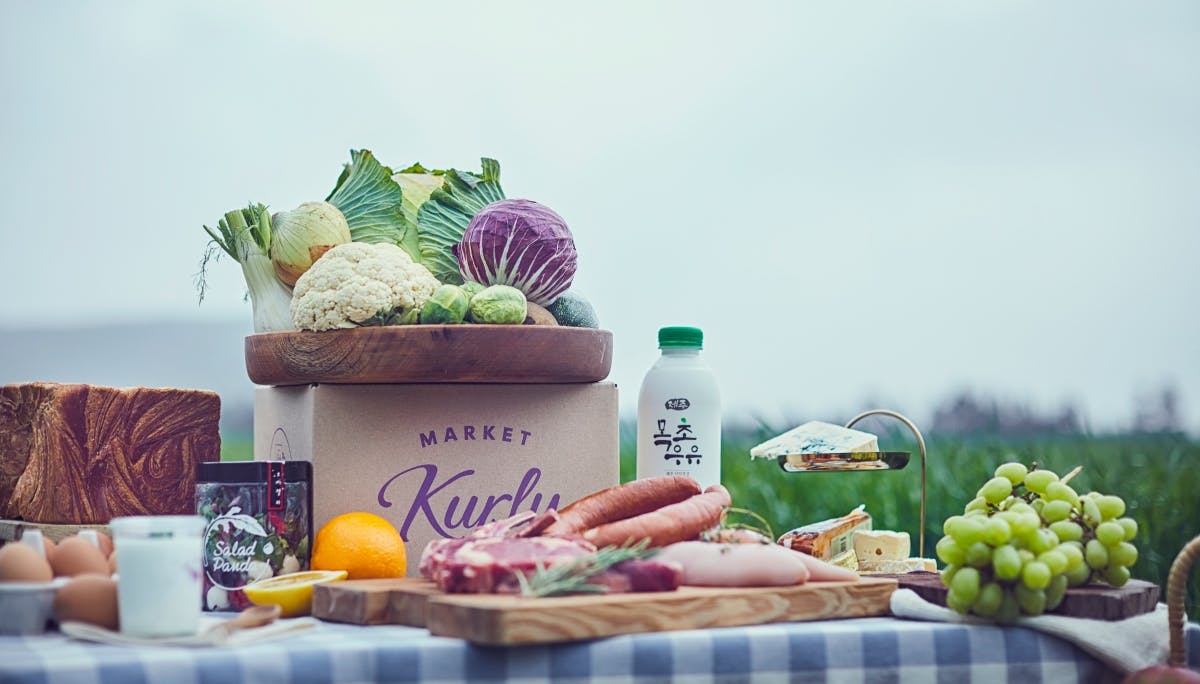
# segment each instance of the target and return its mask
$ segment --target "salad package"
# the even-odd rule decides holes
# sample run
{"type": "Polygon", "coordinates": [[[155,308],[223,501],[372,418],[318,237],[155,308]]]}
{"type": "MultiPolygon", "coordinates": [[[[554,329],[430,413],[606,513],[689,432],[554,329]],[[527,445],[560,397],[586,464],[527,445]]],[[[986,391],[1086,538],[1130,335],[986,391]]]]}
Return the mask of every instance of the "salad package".
{"type": "Polygon", "coordinates": [[[312,532],[311,463],[302,461],[201,462],[197,472],[196,497],[197,513],[205,518],[202,607],[206,611],[240,610],[251,605],[241,589],[252,581],[309,569],[312,532]]]}

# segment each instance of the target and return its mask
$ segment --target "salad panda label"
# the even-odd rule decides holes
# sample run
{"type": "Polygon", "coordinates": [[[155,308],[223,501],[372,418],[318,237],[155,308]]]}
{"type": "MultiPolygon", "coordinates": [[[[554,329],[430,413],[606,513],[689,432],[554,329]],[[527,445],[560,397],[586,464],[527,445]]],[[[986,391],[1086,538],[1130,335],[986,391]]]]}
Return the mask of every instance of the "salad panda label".
{"type": "Polygon", "coordinates": [[[197,511],[207,522],[204,537],[204,588],[202,605],[205,610],[239,610],[250,605],[242,590],[249,583],[259,579],[308,569],[311,538],[311,464],[307,462],[258,461],[231,463],[206,463],[199,469],[196,489],[197,511]]]}

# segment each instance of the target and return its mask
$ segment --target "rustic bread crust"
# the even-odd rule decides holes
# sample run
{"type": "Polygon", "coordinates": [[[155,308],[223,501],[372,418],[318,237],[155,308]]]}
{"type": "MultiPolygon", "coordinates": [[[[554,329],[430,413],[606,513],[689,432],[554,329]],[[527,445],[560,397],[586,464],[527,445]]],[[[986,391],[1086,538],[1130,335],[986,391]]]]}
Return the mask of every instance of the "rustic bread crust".
{"type": "Polygon", "coordinates": [[[196,463],[218,460],[220,449],[219,422],[220,398],[209,391],[148,388],[117,388],[75,384],[29,383],[0,386],[0,516],[44,523],[105,524],[118,515],[193,514],[196,463]]]}

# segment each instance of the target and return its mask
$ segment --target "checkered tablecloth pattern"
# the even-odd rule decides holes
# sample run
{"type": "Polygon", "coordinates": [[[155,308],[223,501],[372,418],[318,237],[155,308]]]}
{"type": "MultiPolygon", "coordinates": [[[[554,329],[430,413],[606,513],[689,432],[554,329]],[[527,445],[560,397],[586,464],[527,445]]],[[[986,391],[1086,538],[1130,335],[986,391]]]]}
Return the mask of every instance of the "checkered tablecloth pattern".
{"type": "MultiPolygon", "coordinates": [[[[1121,677],[1069,643],[1030,629],[956,625],[885,618],[869,618],[631,635],[570,644],[512,647],[480,647],[460,640],[430,636],[427,630],[392,626],[362,627],[329,623],[286,638],[234,648],[127,648],[74,641],[58,633],[32,637],[0,637],[0,684],[211,684],[222,683],[285,684],[383,682],[597,682],[604,684],[643,682],[1022,682],[1118,682],[1121,677]]],[[[1193,624],[1188,629],[1190,666],[1200,670],[1200,626],[1193,624]]]]}

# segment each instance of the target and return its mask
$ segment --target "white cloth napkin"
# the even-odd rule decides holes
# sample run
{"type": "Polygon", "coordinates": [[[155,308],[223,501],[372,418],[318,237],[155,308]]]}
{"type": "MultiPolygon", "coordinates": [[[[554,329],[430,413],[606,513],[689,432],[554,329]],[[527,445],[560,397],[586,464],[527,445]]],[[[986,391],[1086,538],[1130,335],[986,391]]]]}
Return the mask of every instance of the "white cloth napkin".
{"type": "Polygon", "coordinates": [[[60,625],[62,633],[77,639],[118,645],[192,647],[217,646],[236,646],[248,643],[277,638],[315,627],[320,621],[310,617],[277,620],[270,624],[260,627],[239,629],[231,633],[215,628],[226,620],[221,618],[203,616],[197,633],[189,636],[165,637],[136,637],[81,622],[65,622],[60,625]]]}
{"type": "MultiPolygon", "coordinates": [[[[1051,615],[1018,618],[1015,625],[1045,632],[1071,642],[1113,668],[1125,673],[1164,663],[1167,659],[1169,647],[1167,606],[1160,603],[1155,611],[1117,621],[1110,621],[1051,615]]],[[[891,612],[897,617],[968,624],[995,624],[977,617],[964,615],[926,601],[910,589],[899,589],[891,595],[891,612]]]]}

